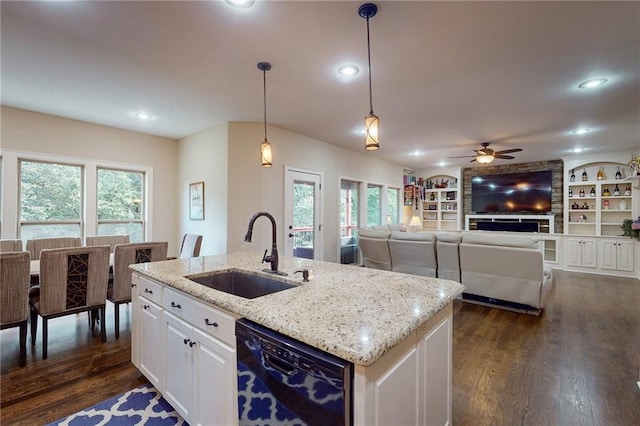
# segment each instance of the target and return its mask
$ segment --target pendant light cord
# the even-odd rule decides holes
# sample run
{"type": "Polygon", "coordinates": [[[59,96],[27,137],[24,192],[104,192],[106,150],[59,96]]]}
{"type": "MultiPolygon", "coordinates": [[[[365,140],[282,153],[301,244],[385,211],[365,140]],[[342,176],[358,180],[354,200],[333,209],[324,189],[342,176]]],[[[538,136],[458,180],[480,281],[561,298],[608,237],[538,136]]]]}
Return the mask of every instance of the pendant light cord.
{"type": "Polygon", "coordinates": [[[368,58],[368,66],[369,80],[370,110],[370,114],[373,114],[372,99],[372,89],[371,68],[371,63],[370,42],[369,22],[369,18],[367,16],[366,20],[367,24],[367,36],[368,58]]]}
{"type": "Polygon", "coordinates": [[[263,70],[263,100],[264,120],[264,126],[265,142],[267,139],[267,128],[266,101],[266,70],[263,70]]]}

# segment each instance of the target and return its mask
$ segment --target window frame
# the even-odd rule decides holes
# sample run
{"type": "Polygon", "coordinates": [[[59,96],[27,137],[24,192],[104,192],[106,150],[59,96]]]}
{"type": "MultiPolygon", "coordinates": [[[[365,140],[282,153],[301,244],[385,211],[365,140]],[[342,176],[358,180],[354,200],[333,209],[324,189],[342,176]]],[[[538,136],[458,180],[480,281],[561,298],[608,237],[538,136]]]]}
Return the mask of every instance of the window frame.
{"type": "Polygon", "coordinates": [[[64,161],[46,160],[19,156],[17,159],[17,217],[16,230],[18,238],[22,238],[22,229],[24,225],[79,225],[79,237],[84,239],[85,221],[86,223],[84,214],[86,202],[86,185],[85,166],[82,164],[64,161]],[[46,164],[74,167],[80,168],[80,214],[78,220],[29,221],[23,221],[21,216],[22,210],[22,166],[23,162],[46,164]]]}
{"type": "Polygon", "coordinates": [[[146,218],[147,215],[146,210],[147,203],[146,190],[147,174],[145,170],[126,169],[110,166],[96,165],[95,172],[95,235],[100,235],[99,230],[101,224],[123,224],[140,223],[141,227],[141,234],[143,237],[143,241],[145,240],[147,219],[146,218]],[[138,173],[142,175],[141,194],[141,200],[140,204],[141,212],[141,219],[100,219],[98,211],[99,194],[98,190],[99,182],[99,174],[100,170],[113,171],[127,173],[138,173]]]}

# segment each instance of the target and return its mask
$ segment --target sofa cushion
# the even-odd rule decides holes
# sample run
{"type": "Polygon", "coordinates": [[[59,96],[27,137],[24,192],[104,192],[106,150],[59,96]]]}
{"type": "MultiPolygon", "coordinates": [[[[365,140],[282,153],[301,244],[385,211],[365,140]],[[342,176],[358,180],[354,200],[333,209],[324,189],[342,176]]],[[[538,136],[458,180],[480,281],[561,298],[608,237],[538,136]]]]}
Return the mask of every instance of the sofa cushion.
{"type": "Polygon", "coordinates": [[[478,232],[469,232],[462,235],[462,243],[512,247],[538,249],[539,247],[539,240],[536,236],[503,234],[494,231],[488,232],[476,231],[478,232]]]}
{"type": "Polygon", "coordinates": [[[369,228],[361,228],[358,233],[359,237],[370,238],[388,239],[390,237],[391,233],[390,231],[386,230],[377,230],[369,228]]]}
{"type": "Polygon", "coordinates": [[[460,233],[452,232],[437,232],[436,237],[438,241],[446,242],[451,243],[459,243],[461,240],[461,235],[460,233]]]}
{"type": "Polygon", "coordinates": [[[411,232],[395,231],[391,233],[391,239],[399,240],[420,241],[435,241],[436,237],[435,232],[415,232],[417,233],[411,232]]]}

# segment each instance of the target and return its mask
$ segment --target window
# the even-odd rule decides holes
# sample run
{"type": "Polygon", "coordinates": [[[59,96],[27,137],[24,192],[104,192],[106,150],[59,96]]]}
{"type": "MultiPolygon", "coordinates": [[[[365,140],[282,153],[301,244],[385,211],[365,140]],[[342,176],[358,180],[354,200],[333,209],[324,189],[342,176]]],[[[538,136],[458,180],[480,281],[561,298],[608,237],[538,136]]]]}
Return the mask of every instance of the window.
{"type": "Polygon", "coordinates": [[[359,184],[356,182],[342,180],[340,192],[340,263],[345,264],[351,264],[358,263],[357,237],[359,212],[359,184]]]}
{"type": "Polygon", "coordinates": [[[381,192],[382,187],[378,185],[368,184],[367,187],[367,226],[381,225],[381,192]]]}
{"type": "Polygon", "coordinates": [[[62,236],[81,237],[83,226],[82,218],[83,170],[82,166],[56,163],[20,160],[19,165],[20,214],[19,235],[24,240],[35,238],[57,237],[62,236]]]}
{"type": "Polygon", "coordinates": [[[393,224],[399,224],[399,207],[400,193],[400,189],[396,188],[388,188],[387,191],[388,220],[388,223],[393,224]]]}
{"type": "Polygon", "coordinates": [[[98,235],[129,235],[131,243],[144,241],[144,219],[144,172],[97,168],[97,211],[98,235]]]}

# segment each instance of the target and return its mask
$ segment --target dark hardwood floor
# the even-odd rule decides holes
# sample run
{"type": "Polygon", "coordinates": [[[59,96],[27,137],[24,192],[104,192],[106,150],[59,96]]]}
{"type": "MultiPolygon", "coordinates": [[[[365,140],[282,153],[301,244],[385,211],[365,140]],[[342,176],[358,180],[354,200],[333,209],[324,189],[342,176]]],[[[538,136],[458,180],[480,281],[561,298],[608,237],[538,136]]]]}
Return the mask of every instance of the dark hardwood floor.
{"type": "MultiPolygon", "coordinates": [[[[453,425],[609,425],[622,426],[640,425],[640,390],[636,387],[640,366],[640,281],[636,280],[555,271],[555,284],[543,313],[537,317],[460,302],[454,303],[453,386],[453,425]]],[[[41,336],[38,332],[37,346],[28,346],[27,367],[20,368],[18,362],[18,329],[0,331],[1,377],[0,424],[5,425],[23,424],[28,425],[43,424],[63,417],[144,383],[146,379],[130,363],[130,316],[128,308],[121,308],[121,338],[114,340],[112,304],[107,304],[107,343],[101,343],[97,330],[91,333],[88,328],[86,314],[68,316],[50,321],[49,360],[41,360],[41,336]]]]}
{"type": "Polygon", "coordinates": [[[625,426],[640,425],[640,391],[636,385],[640,368],[640,280],[554,271],[555,284],[541,315],[536,317],[464,303],[454,304],[453,377],[453,425],[606,425],[625,426]]]}

